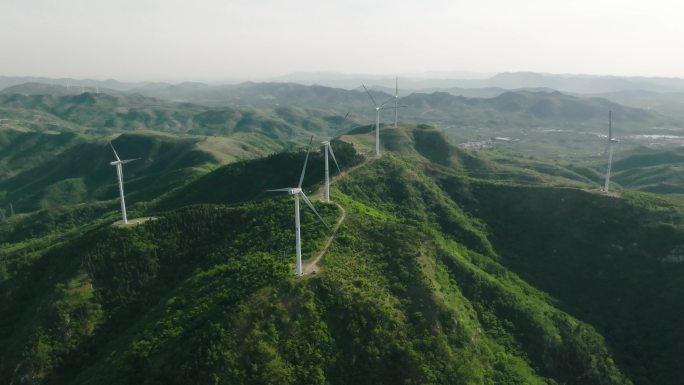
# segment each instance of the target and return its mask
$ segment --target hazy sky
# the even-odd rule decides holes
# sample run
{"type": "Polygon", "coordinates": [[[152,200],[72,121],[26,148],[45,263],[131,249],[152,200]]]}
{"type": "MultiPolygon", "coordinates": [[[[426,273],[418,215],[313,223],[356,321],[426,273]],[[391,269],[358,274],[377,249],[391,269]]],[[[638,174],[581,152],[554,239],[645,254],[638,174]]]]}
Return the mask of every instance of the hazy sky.
{"type": "Polygon", "coordinates": [[[351,0],[341,1],[311,0],[0,0],[0,75],[23,75],[131,80],[187,80],[216,81],[265,78],[297,71],[329,71],[351,73],[393,74],[457,70],[488,73],[523,70],[562,73],[579,73],[684,77],[684,6],[680,1],[660,0],[641,1],[619,0],[423,0],[419,1],[351,0]]]}

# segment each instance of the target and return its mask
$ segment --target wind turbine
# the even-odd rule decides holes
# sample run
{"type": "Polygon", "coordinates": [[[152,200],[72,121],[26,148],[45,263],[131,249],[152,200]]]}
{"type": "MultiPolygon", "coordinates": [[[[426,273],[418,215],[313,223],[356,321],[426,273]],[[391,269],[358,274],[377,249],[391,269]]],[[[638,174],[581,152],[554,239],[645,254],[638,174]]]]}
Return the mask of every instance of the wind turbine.
{"type": "Polygon", "coordinates": [[[609,111],[609,126],[607,147],[608,157],[608,162],[605,180],[604,188],[604,192],[609,192],[609,187],[611,172],[613,152],[613,146],[612,148],[613,143],[619,142],[618,140],[612,137],[612,111],[609,111]]]}
{"type": "Polygon", "coordinates": [[[398,126],[398,107],[399,109],[398,102],[398,77],[395,77],[395,108],[394,106],[395,112],[395,117],[394,128],[396,129],[398,126]]]}
{"type": "MultiPolygon", "coordinates": [[[[332,138],[329,140],[321,142],[324,146],[323,150],[324,154],[325,164],[325,175],[324,196],[324,200],[326,203],[330,203],[329,192],[330,181],[329,180],[329,160],[328,155],[329,153],[333,160],[334,161],[339,173],[342,173],[333,152],[330,141],[332,140],[332,138]]],[[[349,115],[349,111],[343,119],[340,125],[342,125],[349,115]]]]}
{"type": "Polygon", "coordinates": [[[379,130],[380,122],[380,110],[391,108],[392,107],[385,107],[386,104],[391,101],[395,97],[392,97],[379,105],[376,102],[364,84],[361,84],[370,98],[375,107],[376,113],[376,141],[375,145],[376,151],[376,156],[380,156],[379,130]]]}
{"type": "Polygon", "coordinates": [[[123,180],[123,176],[122,165],[136,160],[140,158],[135,159],[121,160],[115,150],[111,142],[109,142],[110,146],[112,149],[117,160],[110,162],[110,165],[116,166],[120,195],[120,199],[122,215],[122,220],[124,224],[128,224],[127,217],[124,197],[123,180]]]}
{"type": "Polygon", "coordinates": [[[301,174],[298,186],[293,188],[285,188],[266,190],[272,192],[286,192],[295,197],[295,215],[296,249],[296,259],[295,274],[302,277],[303,273],[301,255],[300,215],[299,200],[300,196],[311,209],[322,223],[328,228],[329,227],[317,211],[301,188],[304,178],[313,137],[311,137],[304,164],[301,174]]]}

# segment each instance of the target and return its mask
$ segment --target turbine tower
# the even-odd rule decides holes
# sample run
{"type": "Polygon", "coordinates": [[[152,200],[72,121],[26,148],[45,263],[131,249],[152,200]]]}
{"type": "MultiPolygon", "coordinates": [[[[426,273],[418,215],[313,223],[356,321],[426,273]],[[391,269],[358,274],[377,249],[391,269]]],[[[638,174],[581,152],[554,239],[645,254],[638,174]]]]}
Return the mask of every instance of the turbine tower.
{"type": "Polygon", "coordinates": [[[379,105],[378,105],[364,84],[362,85],[374,105],[376,112],[376,130],[375,134],[376,138],[375,147],[376,156],[380,156],[379,130],[380,122],[380,111],[389,108],[384,106],[394,98],[394,96],[379,105]]]}
{"type": "Polygon", "coordinates": [[[325,177],[324,196],[324,200],[326,203],[330,203],[330,196],[329,189],[330,185],[329,176],[329,162],[328,153],[331,156],[338,170],[338,173],[342,173],[334,155],[334,153],[331,146],[330,141],[323,141],[322,143],[324,146],[323,150],[324,154],[325,162],[325,177]]]}
{"type": "Polygon", "coordinates": [[[611,172],[613,152],[612,144],[618,142],[618,140],[612,137],[612,111],[609,111],[609,121],[608,140],[607,144],[608,160],[607,170],[606,172],[604,188],[604,192],[609,193],[609,188],[611,172]]]}
{"type": "Polygon", "coordinates": [[[395,108],[394,106],[395,111],[395,115],[394,128],[396,129],[398,126],[398,107],[399,109],[398,102],[398,77],[395,77],[395,108]]]}
{"type": "Polygon", "coordinates": [[[299,200],[300,196],[311,209],[321,222],[328,228],[329,227],[317,211],[301,188],[304,178],[313,137],[311,137],[304,164],[301,174],[298,186],[293,188],[285,188],[266,190],[272,192],[286,192],[294,196],[295,204],[295,226],[296,248],[296,257],[295,274],[302,277],[303,273],[301,255],[300,215],[300,209],[299,200]]]}
{"type": "Polygon", "coordinates": [[[128,224],[127,217],[124,197],[123,180],[123,176],[122,165],[137,160],[138,158],[135,159],[121,160],[115,150],[111,142],[109,142],[110,146],[112,149],[117,160],[109,163],[116,167],[117,174],[119,187],[121,208],[122,214],[122,220],[124,224],[128,224]]]}
{"type": "MultiPolygon", "coordinates": [[[[324,200],[326,203],[330,203],[329,192],[330,181],[329,180],[329,160],[328,155],[329,153],[333,160],[334,161],[339,173],[342,173],[338,163],[335,158],[334,153],[331,146],[331,141],[334,139],[332,138],[328,140],[320,143],[325,147],[323,148],[325,163],[325,175],[324,196],[324,200]]],[[[347,112],[344,118],[339,124],[340,127],[346,120],[351,113],[347,112]]]]}

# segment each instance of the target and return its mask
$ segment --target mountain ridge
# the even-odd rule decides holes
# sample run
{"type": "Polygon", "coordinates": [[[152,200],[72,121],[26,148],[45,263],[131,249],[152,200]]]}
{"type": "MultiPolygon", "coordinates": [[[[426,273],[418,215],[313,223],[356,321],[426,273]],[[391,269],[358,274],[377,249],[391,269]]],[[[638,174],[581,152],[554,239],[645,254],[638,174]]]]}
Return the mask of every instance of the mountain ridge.
{"type": "MultiPolygon", "coordinates": [[[[37,213],[10,218],[0,230],[23,228],[26,237],[9,236],[0,253],[0,343],[9,348],[0,355],[0,377],[9,382],[18,377],[30,383],[180,383],[212,381],[222,383],[425,383],[596,384],[667,383],[677,376],[675,365],[659,356],[650,343],[677,355],[676,312],[664,306],[655,311],[671,338],[639,339],[637,348],[622,337],[633,329],[611,330],[610,311],[626,314],[643,300],[663,294],[656,287],[637,301],[613,302],[614,290],[600,297],[613,305],[587,307],[566,297],[576,284],[568,269],[550,268],[556,281],[544,279],[524,261],[533,257],[552,264],[550,241],[535,249],[535,234],[542,233],[565,244],[579,234],[606,234],[619,244],[640,232],[638,253],[626,252],[628,274],[615,276],[611,283],[628,293],[639,289],[629,279],[643,263],[655,268],[680,239],[684,242],[684,208],[675,201],[659,200],[648,194],[623,193],[623,197],[613,198],[586,191],[592,182],[590,170],[499,154],[482,154],[453,146],[440,130],[427,126],[402,125],[397,129],[382,127],[383,156],[363,163],[358,153],[368,147],[374,134],[364,126],[331,142],[345,174],[332,184],[332,198],[345,208],[347,216],[321,262],[322,271],[304,279],[292,277],[292,201],[285,196],[266,197],[260,191],[297,182],[305,152],[288,152],[216,167],[177,190],[152,193],[132,211],[131,216],[153,216],[158,219],[128,228],[110,226],[117,216],[116,203],[82,214],[88,219],[69,228],[68,233],[38,232],[37,213]],[[539,229],[525,234],[523,223],[532,217],[539,229]],[[614,226],[623,217],[629,218],[631,233],[614,226]],[[569,229],[560,235],[550,224],[558,221],[569,229]],[[669,243],[643,241],[660,233],[669,243]],[[650,358],[634,366],[634,351],[650,358]],[[559,210],[562,206],[581,214],[576,219],[559,210]],[[562,289],[548,283],[563,282],[562,289]],[[604,224],[591,218],[607,218],[604,224]]],[[[311,212],[302,210],[303,258],[315,257],[330,237],[311,212]]],[[[322,176],[322,157],[311,153],[304,189],[315,192],[322,176]]],[[[586,235],[581,251],[610,261],[602,246],[586,235]]],[[[313,201],[327,222],[335,223],[341,214],[336,206],[313,201]]],[[[602,287],[601,277],[582,271],[582,285],[602,287]]],[[[565,246],[563,252],[568,264],[578,264],[586,258],[565,246]]],[[[674,265],[662,287],[674,284],[681,275],[680,265],[674,265]]],[[[642,314],[641,323],[653,320],[649,314],[642,314]]],[[[644,275],[639,282],[648,283],[653,275],[644,275]]]]}

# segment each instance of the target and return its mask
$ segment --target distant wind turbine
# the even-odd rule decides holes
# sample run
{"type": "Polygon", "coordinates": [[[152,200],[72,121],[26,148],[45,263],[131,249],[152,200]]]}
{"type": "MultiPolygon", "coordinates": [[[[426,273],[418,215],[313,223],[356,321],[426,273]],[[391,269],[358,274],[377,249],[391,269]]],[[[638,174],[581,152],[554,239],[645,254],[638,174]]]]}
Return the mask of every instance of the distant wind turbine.
{"type": "Polygon", "coordinates": [[[12,203],[9,204],[10,210],[10,217],[13,217],[14,216],[14,212],[13,205],[12,203]]]}
{"type": "Polygon", "coordinates": [[[395,115],[394,128],[396,129],[398,126],[398,107],[399,109],[398,102],[399,99],[398,94],[398,77],[395,77],[395,108],[394,106],[395,111],[395,115]]]}
{"type": "Polygon", "coordinates": [[[391,101],[395,97],[392,97],[379,105],[376,102],[369,91],[363,83],[362,85],[374,105],[376,112],[376,133],[375,131],[376,137],[375,148],[376,156],[380,156],[380,140],[379,136],[380,118],[380,110],[391,108],[392,107],[385,107],[386,104],[391,101]]]}
{"type": "Polygon", "coordinates": [[[301,174],[298,186],[293,188],[285,188],[266,190],[272,192],[287,192],[295,197],[295,213],[296,259],[295,274],[302,277],[303,273],[301,255],[300,215],[299,200],[300,196],[324,225],[329,228],[321,216],[316,210],[306,195],[301,188],[304,178],[312,141],[313,141],[313,137],[311,137],[307,151],[303,168],[301,174]]]}
{"type": "Polygon", "coordinates": [[[136,160],[140,158],[135,159],[121,160],[115,150],[111,142],[109,142],[110,146],[112,149],[117,160],[110,162],[110,165],[116,166],[119,187],[120,195],[120,199],[122,215],[122,220],[124,224],[128,224],[127,217],[124,197],[123,180],[123,176],[122,165],[136,160]]]}
{"type": "Polygon", "coordinates": [[[604,190],[606,193],[609,192],[609,188],[611,172],[613,152],[613,143],[620,142],[616,139],[612,137],[612,111],[609,111],[609,124],[607,148],[608,158],[608,162],[606,174],[605,179],[604,190]]]}

